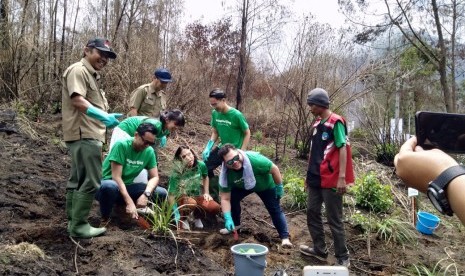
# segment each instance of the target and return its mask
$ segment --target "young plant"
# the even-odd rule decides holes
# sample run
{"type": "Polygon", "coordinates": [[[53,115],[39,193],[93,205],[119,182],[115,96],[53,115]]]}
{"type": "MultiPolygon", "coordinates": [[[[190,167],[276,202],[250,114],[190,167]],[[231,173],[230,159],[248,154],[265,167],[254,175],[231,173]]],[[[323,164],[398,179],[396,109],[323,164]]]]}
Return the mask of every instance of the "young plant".
{"type": "Polygon", "coordinates": [[[392,167],[394,164],[394,158],[397,153],[399,148],[396,144],[392,143],[382,143],[384,144],[376,145],[375,150],[376,148],[376,161],[379,163],[387,165],[392,167]]]}
{"type": "MultiPolygon", "coordinates": [[[[354,227],[358,228],[364,233],[370,233],[373,228],[373,223],[371,222],[372,218],[370,217],[368,217],[360,213],[360,211],[358,211],[358,213],[353,214],[350,218],[351,223],[354,227]]],[[[374,221],[375,223],[377,222],[375,221],[374,221]]]]}
{"type": "Polygon", "coordinates": [[[253,151],[259,152],[261,154],[269,158],[273,158],[275,153],[275,149],[273,147],[264,145],[258,145],[253,148],[253,151]]]}
{"type": "Polygon", "coordinates": [[[356,179],[356,184],[352,190],[355,196],[356,204],[361,207],[372,211],[378,213],[386,212],[390,209],[393,204],[393,196],[391,192],[391,187],[387,185],[382,185],[376,176],[373,172],[369,172],[361,177],[356,179]]]}
{"type": "Polygon", "coordinates": [[[304,179],[296,169],[289,167],[283,171],[283,181],[285,193],[284,200],[284,205],[289,208],[293,208],[302,209],[306,208],[307,200],[307,194],[304,188],[304,179]]]}
{"type": "Polygon", "coordinates": [[[170,204],[168,200],[164,200],[161,202],[152,204],[151,213],[148,217],[148,219],[152,226],[152,232],[159,235],[166,235],[170,234],[173,235],[171,228],[176,227],[174,220],[173,209],[173,205],[170,204]]]}
{"type": "Polygon", "coordinates": [[[254,132],[253,137],[253,138],[259,142],[262,142],[264,136],[262,131],[258,130],[254,132]]]}
{"type": "Polygon", "coordinates": [[[380,238],[388,243],[392,241],[399,244],[411,243],[412,244],[417,242],[417,235],[409,222],[403,221],[397,218],[393,217],[381,220],[377,223],[377,233],[380,238]]]}
{"type": "Polygon", "coordinates": [[[440,264],[443,262],[449,259],[447,258],[438,261],[435,265],[431,270],[426,266],[422,264],[418,266],[414,265],[417,275],[421,276],[425,275],[425,276],[446,275],[459,275],[459,273],[455,262],[448,264],[444,267],[440,264]]]}

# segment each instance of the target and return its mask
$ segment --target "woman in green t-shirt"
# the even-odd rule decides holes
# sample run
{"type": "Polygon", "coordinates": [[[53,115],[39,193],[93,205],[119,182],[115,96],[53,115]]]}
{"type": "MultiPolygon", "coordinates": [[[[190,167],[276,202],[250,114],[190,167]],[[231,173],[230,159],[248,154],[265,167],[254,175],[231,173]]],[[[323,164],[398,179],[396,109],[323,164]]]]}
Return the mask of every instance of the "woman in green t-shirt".
{"type": "Polygon", "coordinates": [[[184,115],[181,111],[177,109],[173,109],[161,113],[159,118],[153,118],[145,116],[136,116],[127,118],[121,122],[118,126],[114,128],[110,142],[109,151],[117,141],[124,140],[133,137],[135,133],[137,128],[140,124],[144,122],[151,123],[156,129],[156,135],[157,143],[160,147],[164,147],[166,143],[166,136],[179,127],[183,127],[185,124],[185,120],[184,115]]]}
{"type": "MultiPolygon", "coordinates": [[[[176,129],[185,125],[184,113],[177,109],[161,112],[159,119],[152,118],[144,116],[136,116],[127,118],[120,123],[113,131],[109,147],[109,153],[116,142],[134,137],[136,130],[141,123],[150,123],[156,128],[156,142],[154,146],[155,154],[158,147],[164,147],[166,143],[166,136],[176,129]]],[[[148,175],[147,170],[144,169],[134,180],[135,183],[148,183],[148,175]]]]}
{"type": "Polygon", "coordinates": [[[172,172],[169,179],[169,185],[168,189],[169,201],[173,206],[175,215],[176,225],[181,220],[183,229],[190,229],[189,224],[186,218],[193,210],[195,228],[203,228],[203,224],[201,218],[205,213],[214,214],[218,214],[221,209],[220,205],[212,199],[209,193],[209,183],[207,167],[204,162],[199,160],[193,151],[187,146],[180,146],[175,153],[172,172]],[[181,212],[182,214],[182,221],[181,218],[181,212]]]}

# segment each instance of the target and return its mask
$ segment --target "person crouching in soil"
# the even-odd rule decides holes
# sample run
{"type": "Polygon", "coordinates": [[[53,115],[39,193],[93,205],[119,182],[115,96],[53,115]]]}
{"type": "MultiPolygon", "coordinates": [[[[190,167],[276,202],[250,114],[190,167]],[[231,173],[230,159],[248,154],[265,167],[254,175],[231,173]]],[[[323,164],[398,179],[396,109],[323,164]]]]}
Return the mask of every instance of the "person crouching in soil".
{"type": "Polygon", "coordinates": [[[152,147],[155,143],[155,137],[157,130],[153,124],[144,122],[137,127],[134,137],[116,142],[109,154],[105,159],[103,163],[103,175],[100,187],[97,192],[96,197],[100,204],[101,217],[103,222],[108,222],[114,205],[125,206],[126,212],[134,219],[138,219],[137,207],[146,207],[149,201],[161,203],[167,196],[167,190],[158,186],[159,178],[156,159],[154,151],[152,147]],[[134,181],[143,169],[146,169],[150,178],[147,183],[139,183],[134,181]]]}
{"type": "Polygon", "coordinates": [[[173,210],[177,226],[181,221],[181,227],[186,230],[191,230],[187,218],[193,211],[194,219],[194,223],[195,227],[201,229],[204,227],[201,219],[207,213],[213,215],[220,213],[221,209],[220,205],[212,199],[209,193],[209,181],[207,168],[204,162],[199,160],[193,151],[187,146],[180,146],[175,153],[172,172],[169,179],[168,194],[168,198],[171,205],[173,205],[173,210]]]}
{"type": "Polygon", "coordinates": [[[280,200],[283,195],[282,177],[279,168],[270,160],[259,153],[250,151],[245,152],[236,148],[231,144],[226,144],[217,152],[223,161],[219,182],[219,187],[221,202],[221,206],[225,222],[225,229],[220,230],[220,234],[228,234],[239,228],[240,224],[241,208],[240,204],[243,198],[253,193],[257,194],[264,204],[269,214],[282,242],[282,247],[293,247],[289,239],[289,234],[285,216],[280,206],[280,200]]]}

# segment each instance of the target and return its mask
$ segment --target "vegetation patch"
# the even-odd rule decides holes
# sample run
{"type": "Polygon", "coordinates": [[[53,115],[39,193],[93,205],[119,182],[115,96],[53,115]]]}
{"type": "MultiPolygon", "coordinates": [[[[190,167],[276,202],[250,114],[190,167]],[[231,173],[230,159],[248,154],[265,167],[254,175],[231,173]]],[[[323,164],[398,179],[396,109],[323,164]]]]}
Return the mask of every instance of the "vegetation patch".
{"type": "Polygon", "coordinates": [[[355,197],[357,207],[358,206],[367,209],[376,213],[386,212],[392,207],[393,203],[393,197],[391,191],[391,186],[381,184],[379,180],[373,172],[369,172],[369,173],[362,175],[362,177],[356,179],[356,184],[351,190],[355,197]]]}

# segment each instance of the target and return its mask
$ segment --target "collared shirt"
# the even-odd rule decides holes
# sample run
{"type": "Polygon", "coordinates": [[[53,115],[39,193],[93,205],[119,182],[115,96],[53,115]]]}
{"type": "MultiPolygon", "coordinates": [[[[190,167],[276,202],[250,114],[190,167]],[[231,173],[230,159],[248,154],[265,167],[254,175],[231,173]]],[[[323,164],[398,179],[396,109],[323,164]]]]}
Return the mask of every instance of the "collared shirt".
{"type": "Polygon", "coordinates": [[[90,117],[73,106],[71,98],[72,94],[76,93],[82,96],[94,106],[105,111],[108,111],[108,103],[105,97],[104,91],[99,88],[98,80],[100,79],[100,75],[96,71],[84,57],[80,61],[73,64],[67,68],[63,74],[62,79],[63,88],[62,89],[62,122],[64,141],[74,141],[84,139],[95,139],[105,143],[105,125],[98,120],[90,117]]]}
{"type": "Polygon", "coordinates": [[[150,84],[145,84],[139,87],[132,92],[130,97],[129,108],[137,108],[137,115],[141,116],[158,117],[160,116],[160,112],[166,108],[166,95],[164,91],[156,91],[153,82],[149,83],[150,84]]]}

